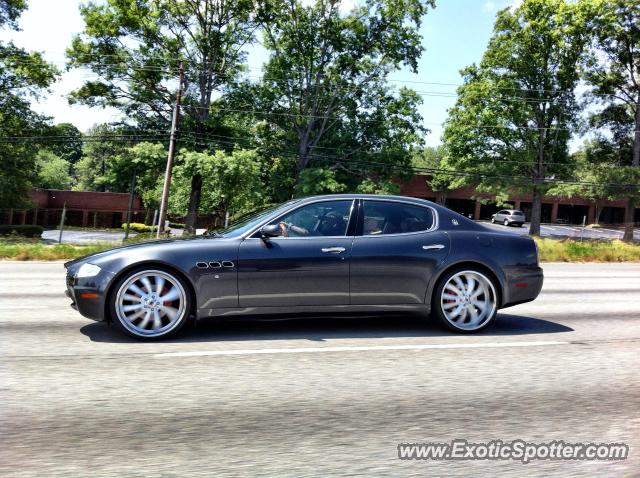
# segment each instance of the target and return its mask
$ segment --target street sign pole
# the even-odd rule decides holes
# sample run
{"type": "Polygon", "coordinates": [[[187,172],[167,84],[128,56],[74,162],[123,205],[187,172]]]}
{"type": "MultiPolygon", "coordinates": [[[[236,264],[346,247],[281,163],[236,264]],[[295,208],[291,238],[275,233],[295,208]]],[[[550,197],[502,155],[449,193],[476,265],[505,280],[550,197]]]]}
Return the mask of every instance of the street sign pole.
{"type": "Polygon", "coordinates": [[[136,172],[134,170],[132,177],[130,186],[130,190],[128,206],[127,215],[127,219],[124,238],[123,242],[127,240],[129,236],[130,227],[134,196],[136,176],[136,172]]]}
{"type": "Polygon", "coordinates": [[[63,210],[62,210],[60,226],[59,239],[59,244],[61,244],[63,232],[64,225],[66,213],[66,200],[63,205],[63,210]]]}

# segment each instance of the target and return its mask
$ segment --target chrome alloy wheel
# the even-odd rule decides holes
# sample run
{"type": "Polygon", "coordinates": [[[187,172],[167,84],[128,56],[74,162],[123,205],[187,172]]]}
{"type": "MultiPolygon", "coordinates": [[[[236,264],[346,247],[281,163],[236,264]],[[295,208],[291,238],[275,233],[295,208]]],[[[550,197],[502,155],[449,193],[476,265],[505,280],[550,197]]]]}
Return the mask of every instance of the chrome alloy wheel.
{"type": "Polygon", "coordinates": [[[468,331],[476,330],[484,326],[494,315],[497,305],[497,297],[492,281],[478,271],[466,270],[454,274],[443,287],[440,300],[441,309],[446,320],[455,328],[468,331]]]}
{"type": "Polygon", "coordinates": [[[153,337],[164,335],[168,333],[180,324],[186,312],[187,302],[186,293],[180,281],[166,272],[157,270],[145,270],[132,275],[122,284],[117,293],[115,301],[115,311],[119,320],[123,327],[136,336],[153,337]]]}

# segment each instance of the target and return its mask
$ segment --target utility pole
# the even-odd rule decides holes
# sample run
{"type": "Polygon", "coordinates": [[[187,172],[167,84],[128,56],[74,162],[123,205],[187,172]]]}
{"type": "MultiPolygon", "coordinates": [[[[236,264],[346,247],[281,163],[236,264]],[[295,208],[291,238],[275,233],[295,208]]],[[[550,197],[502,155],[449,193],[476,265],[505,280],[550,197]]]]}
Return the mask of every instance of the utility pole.
{"type": "Polygon", "coordinates": [[[171,127],[169,149],[163,188],[160,209],[157,233],[156,238],[160,238],[160,234],[163,230],[166,216],[168,198],[170,187],[173,163],[175,155],[176,140],[176,136],[179,119],[179,115],[182,90],[182,86],[184,78],[184,71],[183,64],[181,61],[179,68],[179,82],[173,114],[171,127]]]}

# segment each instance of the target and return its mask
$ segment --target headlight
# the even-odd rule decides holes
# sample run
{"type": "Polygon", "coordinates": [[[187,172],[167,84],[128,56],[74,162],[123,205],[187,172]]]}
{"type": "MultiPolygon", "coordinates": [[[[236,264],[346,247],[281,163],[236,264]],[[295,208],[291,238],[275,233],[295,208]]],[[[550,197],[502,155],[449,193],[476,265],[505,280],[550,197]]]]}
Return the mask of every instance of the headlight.
{"type": "Polygon", "coordinates": [[[87,263],[84,263],[78,270],[76,274],[76,278],[91,277],[95,276],[100,273],[101,269],[99,266],[87,263]]]}

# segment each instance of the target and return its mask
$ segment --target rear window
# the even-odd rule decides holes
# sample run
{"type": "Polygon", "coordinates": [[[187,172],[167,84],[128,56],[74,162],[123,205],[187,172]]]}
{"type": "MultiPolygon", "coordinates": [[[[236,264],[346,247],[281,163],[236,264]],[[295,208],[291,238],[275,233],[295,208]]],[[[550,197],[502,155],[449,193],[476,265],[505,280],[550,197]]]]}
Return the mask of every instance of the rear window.
{"type": "Polygon", "coordinates": [[[512,210],[512,215],[517,216],[524,216],[523,212],[519,210],[514,210],[513,212],[512,210]]]}

